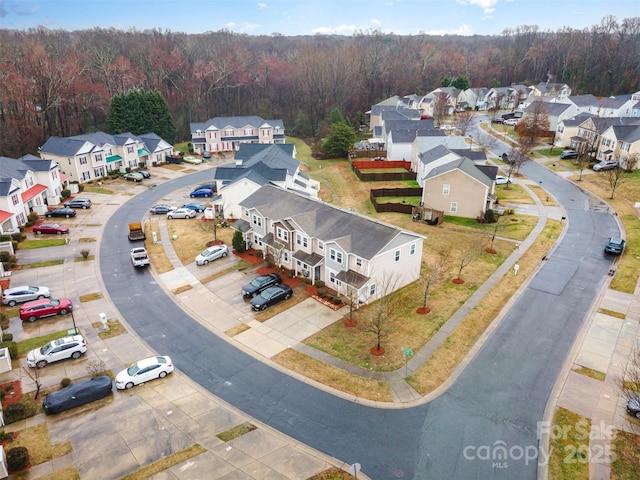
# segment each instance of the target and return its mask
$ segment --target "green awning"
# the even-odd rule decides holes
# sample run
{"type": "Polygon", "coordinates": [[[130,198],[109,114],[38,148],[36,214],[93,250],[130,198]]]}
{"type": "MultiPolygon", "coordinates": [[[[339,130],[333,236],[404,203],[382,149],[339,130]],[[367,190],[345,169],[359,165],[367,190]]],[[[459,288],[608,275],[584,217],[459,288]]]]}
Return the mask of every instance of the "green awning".
{"type": "Polygon", "coordinates": [[[106,157],[106,162],[108,163],[116,161],[122,160],[122,157],[118,155],[114,155],[106,157]]]}
{"type": "Polygon", "coordinates": [[[144,148],[142,148],[138,150],[138,157],[140,157],[145,156],[150,154],[150,152],[144,148]]]}

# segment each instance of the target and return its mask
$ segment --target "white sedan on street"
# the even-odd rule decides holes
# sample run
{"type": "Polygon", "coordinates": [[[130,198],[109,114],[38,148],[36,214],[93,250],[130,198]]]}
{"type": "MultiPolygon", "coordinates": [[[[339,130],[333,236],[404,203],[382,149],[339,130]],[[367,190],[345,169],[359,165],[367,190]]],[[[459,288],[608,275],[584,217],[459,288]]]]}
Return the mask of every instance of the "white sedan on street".
{"type": "Polygon", "coordinates": [[[170,357],[166,356],[154,356],[138,361],[126,369],[118,373],[115,380],[117,389],[129,389],[136,385],[158,378],[163,378],[174,370],[170,357]]]}

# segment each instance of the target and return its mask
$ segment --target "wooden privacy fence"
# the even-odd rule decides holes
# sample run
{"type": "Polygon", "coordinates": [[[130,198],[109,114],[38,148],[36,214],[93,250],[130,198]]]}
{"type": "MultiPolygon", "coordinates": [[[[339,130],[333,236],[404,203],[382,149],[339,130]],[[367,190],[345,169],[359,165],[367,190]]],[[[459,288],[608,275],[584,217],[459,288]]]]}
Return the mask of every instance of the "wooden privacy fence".
{"type": "Polygon", "coordinates": [[[351,165],[354,172],[360,181],[366,182],[373,181],[407,181],[416,180],[417,176],[416,173],[411,171],[411,163],[406,161],[388,161],[352,161],[351,165]],[[361,169],[373,170],[374,169],[394,169],[405,169],[405,172],[390,172],[386,171],[374,172],[361,172],[361,169]]]}
{"type": "Polygon", "coordinates": [[[411,204],[401,203],[384,203],[380,204],[377,202],[377,198],[382,197],[404,197],[415,196],[422,197],[422,188],[384,188],[380,189],[372,189],[370,192],[370,199],[377,213],[384,212],[395,212],[411,214],[413,213],[413,207],[411,204]]]}

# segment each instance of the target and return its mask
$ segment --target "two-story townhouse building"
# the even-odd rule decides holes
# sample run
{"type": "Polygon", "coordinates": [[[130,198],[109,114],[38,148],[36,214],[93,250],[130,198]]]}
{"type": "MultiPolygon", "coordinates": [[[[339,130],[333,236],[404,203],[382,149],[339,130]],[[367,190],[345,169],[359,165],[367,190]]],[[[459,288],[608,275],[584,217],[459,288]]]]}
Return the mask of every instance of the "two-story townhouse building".
{"type": "Polygon", "coordinates": [[[599,101],[595,110],[594,114],[601,117],[633,117],[634,108],[638,100],[634,100],[635,96],[630,94],[628,95],[623,95],[604,97],[599,101]]]}
{"type": "Polygon", "coordinates": [[[307,175],[300,171],[300,163],[295,157],[295,146],[291,144],[279,144],[275,145],[259,144],[242,144],[235,154],[233,162],[218,166],[214,169],[213,178],[217,188],[217,195],[210,201],[217,215],[230,219],[241,218],[240,201],[267,183],[273,184],[283,189],[294,191],[313,198],[317,198],[321,183],[311,179],[307,175]]]}
{"type": "Polygon", "coordinates": [[[549,131],[556,132],[559,122],[573,117],[579,113],[577,107],[573,104],[553,102],[544,102],[540,100],[536,100],[525,108],[523,118],[529,115],[536,115],[543,111],[546,113],[549,123],[549,131]]]}
{"type": "Polygon", "coordinates": [[[582,152],[582,147],[577,147],[582,141],[579,136],[580,125],[582,125],[585,121],[594,116],[588,113],[581,113],[573,117],[559,121],[556,129],[554,140],[554,145],[558,147],[567,147],[582,152]]]}
{"type": "Polygon", "coordinates": [[[382,125],[376,129],[383,144],[386,146],[389,140],[388,138],[390,133],[394,130],[416,130],[429,131],[436,135],[441,131],[435,128],[433,119],[416,119],[396,118],[386,113],[382,125]]]}
{"type": "Polygon", "coordinates": [[[413,171],[417,173],[417,179],[426,174],[427,169],[426,165],[432,161],[432,155],[429,151],[437,147],[442,147],[442,151],[449,150],[470,150],[470,145],[464,137],[452,135],[454,136],[417,136],[413,143],[411,154],[411,167],[413,171]]]}
{"type": "Polygon", "coordinates": [[[395,227],[271,185],[265,185],[241,202],[243,216],[234,225],[252,245],[262,249],[265,256],[272,255],[276,265],[288,268],[297,275],[309,278],[315,283],[320,280],[340,294],[349,296],[352,291],[362,304],[377,299],[382,294],[392,293],[383,287],[400,288],[419,279],[424,236],[395,227]]]}
{"type": "Polygon", "coordinates": [[[85,183],[91,180],[99,179],[111,172],[120,172],[146,166],[154,163],[163,163],[167,156],[171,156],[172,146],[154,134],[146,134],[139,137],[129,133],[124,133],[113,135],[102,132],[95,132],[71,137],[51,136],[39,150],[40,158],[54,161],[58,163],[62,172],[66,174],[71,182],[85,183]],[[152,145],[151,152],[147,147],[143,139],[148,139],[152,145]]]}
{"type": "Polygon", "coordinates": [[[591,115],[578,125],[577,135],[571,137],[571,142],[570,147],[577,151],[591,154],[596,158],[601,141],[601,135],[608,129],[613,126],[640,125],[640,118],[635,118],[627,117],[623,118],[607,117],[600,117],[591,115]]]}
{"type": "Polygon", "coordinates": [[[278,119],[266,120],[258,116],[238,116],[236,117],[216,117],[203,122],[191,122],[190,127],[193,147],[195,152],[201,154],[207,151],[212,153],[237,151],[240,145],[247,143],[270,144],[285,144],[285,131],[283,121],[278,119]]]}
{"type": "Polygon", "coordinates": [[[571,88],[567,84],[561,83],[542,82],[532,87],[532,96],[537,97],[544,97],[544,101],[549,101],[552,99],[560,100],[571,96],[571,88]]]}
{"type": "Polygon", "coordinates": [[[496,87],[490,89],[485,98],[485,105],[488,110],[496,108],[499,109],[513,109],[518,105],[517,100],[516,91],[510,87],[496,87]]]}
{"type": "Polygon", "coordinates": [[[640,169],[640,125],[613,125],[608,128],[602,133],[597,155],[597,160],[616,159],[623,168],[640,169]],[[631,157],[635,160],[632,164],[627,163],[631,157]]]}
{"type": "Polygon", "coordinates": [[[18,159],[0,157],[0,233],[12,232],[26,224],[29,213],[33,211],[39,214],[45,214],[48,205],[58,205],[65,180],[56,162],[41,159],[32,155],[27,155],[18,159]]]}
{"type": "Polygon", "coordinates": [[[392,160],[404,160],[408,161],[411,159],[414,140],[420,136],[444,137],[446,133],[442,130],[430,129],[392,129],[388,135],[386,145],[387,159],[392,160]]]}
{"type": "Polygon", "coordinates": [[[464,106],[473,110],[487,110],[487,96],[491,88],[485,87],[475,87],[473,88],[468,88],[465,92],[465,99],[466,105],[464,106]]]}
{"type": "Polygon", "coordinates": [[[478,166],[468,158],[452,153],[441,158],[446,159],[458,157],[445,163],[435,162],[420,182],[423,187],[422,202],[424,206],[436,210],[445,212],[445,214],[468,218],[481,218],[487,210],[492,208],[496,199],[494,192],[497,167],[484,167],[478,166]]]}

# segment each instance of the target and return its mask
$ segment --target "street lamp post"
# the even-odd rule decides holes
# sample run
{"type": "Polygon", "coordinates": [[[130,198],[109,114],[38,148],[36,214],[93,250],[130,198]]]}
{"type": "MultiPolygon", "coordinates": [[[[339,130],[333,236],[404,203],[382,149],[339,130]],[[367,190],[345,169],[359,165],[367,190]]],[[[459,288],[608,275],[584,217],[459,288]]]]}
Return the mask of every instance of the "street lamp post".
{"type": "Polygon", "coordinates": [[[77,335],[79,333],[77,328],[74,315],[73,310],[71,310],[71,314],[74,330],[74,335],[77,335]]]}

